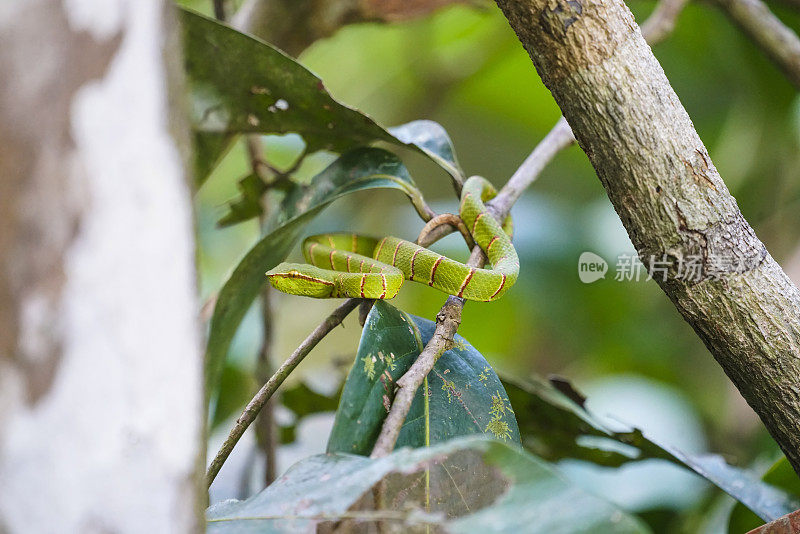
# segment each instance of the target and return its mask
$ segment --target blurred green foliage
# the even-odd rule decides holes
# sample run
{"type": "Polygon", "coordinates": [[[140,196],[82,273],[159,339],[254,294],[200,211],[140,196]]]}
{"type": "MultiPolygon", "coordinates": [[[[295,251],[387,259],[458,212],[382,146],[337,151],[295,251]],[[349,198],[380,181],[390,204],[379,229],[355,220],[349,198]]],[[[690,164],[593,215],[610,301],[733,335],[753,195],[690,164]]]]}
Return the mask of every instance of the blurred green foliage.
{"type": "MultiPolygon", "coordinates": [[[[496,304],[468,303],[459,332],[492,363],[515,375],[559,373],[588,391],[597,383],[613,395],[614,377],[634,375],[678,399],[658,404],[659,414],[674,413],[700,423],[685,427],[692,440],[737,465],[766,468],[777,458],[777,448],[701,342],[653,281],[614,281],[617,255],[634,250],[584,154],[576,146],[559,155],[513,209],[522,268],[518,285],[496,304]],[[588,249],[609,261],[609,275],[593,284],[582,284],[577,277],[577,256],[588,249]]],[[[331,38],[316,43],[300,57],[301,62],[318,75],[336,98],[369,114],[385,127],[418,119],[435,119],[449,131],[466,174],[481,174],[500,186],[556,121],[560,113],[504,18],[496,8],[476,9],[452,7],[424,20],[395,25],[366,24],[346,27],[331,38]]],[[[775,258],[786,267],[800,246],[800,107],[795,90],[761,52],[711,6],[691,3],[683,13],[672,36],[654,51],[744,214],[775,258]]],[[[215,227],[228,201],[237,196],[236,182],[250,171],[241,141],[228,154],[197,195],[201,290],[205,298],[213,294],[259,235],[255,221],[221,229],[215,227]]],[[[422,224],[411,205],[398,193],[370,190],[339,201],[309,226],[307,233],[349,230],[414,239],[422,224]]],[[[707,488],[702,498],[678,505],[666,502],[639,510],[657,532],[714,532],[725,523],[730,500],[707,488]]],[[[250,377],[260,342],[259,319],[252,310],[236,337],[214,423],[237,412],[254,386],[250,377]]],[[[274,361],[282,361],[337,303],[282,295],[274,295],[274,361]]],[[[317,347],[288,382],[322,383],[345,374],[356,352],[360,330],[353,316],[317,347]]],[[[446,173],[406,150],[400,153],[419,187],[437,211],[458,210],[446,173]]],[[[433,318],[444,300],[440,293],[418,284],[407,284],[392,305],[421,317],[433,318]]],[[[265,138],[265,151],[277,166],[288,164],[299,148],[290,136],[265,138]]],[[[464,260],[468,251],[455,235],[433,247],[464,260]]],[[[770,5],[789,26],[800,28],[798,13],[777,2],[770,5]]],[[[634,1],[628,2],[641,23],[655,3],[634,1]]],[[[310,177],[328,160],[323,154],[306,163],[303,176],[310,177]]],[[[651,432],[661,419],[655,414],[648,420],[626,420],[651,432]]],[[[193,0],[180,3],[209,12],[211,3],[193,0]]],[[[648,405],[646,389],[637,401],[648,405]]],[[[604,408],[626,412],[612,402],[604,408]]],[[[328,436],[319,436],[320,452],[328,436]]],[[[640,478],[644,486],[654,481],[640,478]]]]}

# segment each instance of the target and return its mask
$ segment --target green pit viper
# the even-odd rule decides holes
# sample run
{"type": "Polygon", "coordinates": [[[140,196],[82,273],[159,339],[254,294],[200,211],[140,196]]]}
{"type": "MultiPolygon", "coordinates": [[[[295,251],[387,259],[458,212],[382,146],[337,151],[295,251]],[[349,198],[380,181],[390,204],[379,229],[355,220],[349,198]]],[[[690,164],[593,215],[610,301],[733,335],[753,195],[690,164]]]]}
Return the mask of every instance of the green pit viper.
{"type": "MultiPolygon", "coordinates": [[[[303,242],[303,253],[308,264],[282,263],[266,273],[272,286],[285,293],[318,298],[349,297],[375,299],[391,299],[396,295],[405,279],[423,283],[449,294],[475,301],[492,301],[503,295],[516,281],[519,271],[519,260],[510,238],[498,222],[488,211],[484,203],[496,195],[494,187],[482,177],[472,176],[463,185],[460,206],[460,216],[475,241],[486,254],[493,269],[484,269],[471,267],[408,241],[394,237],[375,238],[357,234],[336,233],[311,236],[303,242]]],[[[510,217],[504,225],[510,228],[510,217]]]]}

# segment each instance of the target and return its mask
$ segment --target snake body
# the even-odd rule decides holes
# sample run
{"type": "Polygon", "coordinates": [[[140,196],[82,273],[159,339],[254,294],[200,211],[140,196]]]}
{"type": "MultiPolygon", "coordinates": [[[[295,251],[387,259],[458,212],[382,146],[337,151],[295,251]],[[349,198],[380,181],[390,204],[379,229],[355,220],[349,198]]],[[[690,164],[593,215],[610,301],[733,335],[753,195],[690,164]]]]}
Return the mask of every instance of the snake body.
{"type": "Polygon", "coordinates": [[[484,203],[497,194],[494,187],[482,177],[472,176],[463,185],[460,207],[460,216],[476,242],[486,254],[493,268],[487,269],[471,267],[408,241],[394,237],[375,238],[358,234],[342,233],[322,234],[309,237],[303,242],[303,253],[308,264],[282,263],[266,273],[272,286],[283,292],[318,298],[355,297],[375,299],[390,299],[396,295],[405,279],[426,284],[443,292],[470,300],[491,301],[500,297],[515,283],[519,272],[519,259],[509,237],[498,222],[488,211],[484,203]]]}

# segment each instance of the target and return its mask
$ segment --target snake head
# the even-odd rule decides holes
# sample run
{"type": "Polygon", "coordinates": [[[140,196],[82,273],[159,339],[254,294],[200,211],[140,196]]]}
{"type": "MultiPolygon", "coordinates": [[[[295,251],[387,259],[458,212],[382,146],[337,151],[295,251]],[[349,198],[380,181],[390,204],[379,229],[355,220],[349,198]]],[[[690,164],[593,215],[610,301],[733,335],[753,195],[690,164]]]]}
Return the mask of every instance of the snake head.
{"type": "Polygon", "coordinates": [[[286,293],[317,298],[331,298],[335,291],[335,285],[328,272],[309,265],[300,264],[282,263],[266,273],[271,285],[276,289],[286,293]]]}

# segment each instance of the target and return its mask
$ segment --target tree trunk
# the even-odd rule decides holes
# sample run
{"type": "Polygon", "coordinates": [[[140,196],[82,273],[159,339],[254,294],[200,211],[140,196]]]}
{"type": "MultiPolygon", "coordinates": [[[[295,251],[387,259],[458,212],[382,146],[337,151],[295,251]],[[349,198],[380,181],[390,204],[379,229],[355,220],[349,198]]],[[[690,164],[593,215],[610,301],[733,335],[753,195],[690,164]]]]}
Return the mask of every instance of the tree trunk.
{"type": "Polygon", "coordinates": [[[662,267],[664,258],[670,265],[664,277],[656,272],[655,279],[703,341],[776,440],[796,470],[800,473],[800,293],[766,250],[740,212],[709,157],[707,151],[625,4],[620,0],[497,0],[566,118],[595,169],[643,262],[651,268],[662,267]],[[689,277],[684,269],[692,262],[701,265],[700,275],[689,277]]]}
{"type": "Polygon", "coordinates": [[[180,93],[180,50],[174,13],[165,0],[75,1],[21,0],[2,3],[0,16],[0,352],[0,532],[193,532],[200,529],[203,434],[202,356],[197,316],[191,200],[185,166],[188,130],[173,101],[180,93]]]}

